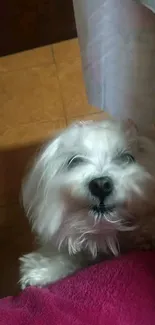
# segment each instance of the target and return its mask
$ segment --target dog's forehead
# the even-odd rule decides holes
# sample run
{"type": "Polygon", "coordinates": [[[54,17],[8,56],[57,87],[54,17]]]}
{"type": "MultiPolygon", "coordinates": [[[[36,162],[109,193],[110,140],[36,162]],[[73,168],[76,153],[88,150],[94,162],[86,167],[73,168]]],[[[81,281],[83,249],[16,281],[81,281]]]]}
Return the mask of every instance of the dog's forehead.
{"type": "Polygon", "coordinates": [[[85,150],[93,152],[99,150],[104,152],[106,151],[111,152],[117,150],[115,149],[121,150],[125,148],[127,144],[125,133],[118,123],[110,122],[99,122],[97,123],[87,124],[80,127],[75,128],[71,128],[67,137],[69,141],[73,141],[70,143],[74,146],[82,148],[85,150]]]}
{"type": "Polygon", "coordinates": [[[109,151],[113,151],[120,148],[120,150],[126,146],[126,138],[124,132],[117,128],[107,127],[108,128],[100,127],[102,128],[98,128],[90,130],[90,132],[86,132],[84,138],[83,142],[84,146],[91,150],[95,150],[109,151]]]}

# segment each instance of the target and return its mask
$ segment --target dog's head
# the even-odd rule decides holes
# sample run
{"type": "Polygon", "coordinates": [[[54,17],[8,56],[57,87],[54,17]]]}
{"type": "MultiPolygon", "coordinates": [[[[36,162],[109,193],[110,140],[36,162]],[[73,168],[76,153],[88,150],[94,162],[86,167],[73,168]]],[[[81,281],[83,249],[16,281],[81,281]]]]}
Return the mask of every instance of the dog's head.
{"type": "Polygon", "coordinates": [[[88,248],[94,256],[100,248],[105,250],[109,249],[115,254],[117,254],[116,231],[130,230],[129,221],[131,216],[130,212],[135,204],[142,203],[146,198],[151,180],[151,176],[148,171],[146,162],[143,164],[146,148],[148,151],[148,143],[144,144],[145,141],[141,141],[134,126],[111,121],[102,121],[100,122],[89,122],[79,123],[72,125],[63,132],[54,140],[45,147],[37,159],[24,184],[23,189],[23,200],[26,211],[32,222],[33,227],[40,237],[47,241],[53,239],[59,247],[62,245],[66,246],[71,254],[88,248]]]}

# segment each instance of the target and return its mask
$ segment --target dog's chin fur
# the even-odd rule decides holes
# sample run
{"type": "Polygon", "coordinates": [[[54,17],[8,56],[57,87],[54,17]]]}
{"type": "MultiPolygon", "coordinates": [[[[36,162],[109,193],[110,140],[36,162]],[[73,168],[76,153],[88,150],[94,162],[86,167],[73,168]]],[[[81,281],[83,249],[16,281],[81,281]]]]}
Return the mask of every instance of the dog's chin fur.
{"type": "Polygon", "coordinates": [[[110,121],[85,122],[72,125],[47,145],[37,158],[32,169],[23,184],[23,201],[26,212],[41,243],[41,248],[35,253],[29,254],[21,258],[21,284],[23,288],[27,285],[42,285],[52,282],[73,272],[82,266],[87,265],[86,258],[88,252],[95,259],[99,252],[117,255],[121,244],[118,239],[121,232],[132,232],[138,226],[136,216],[142,216],[148,212],[146,208],[153,205],[154,177],[155,147],[152,141],[138,134],[136,128],[132,125],[110,121]],[[107,176],[111,178],[114,188],[112,194],[107,197],[104,203],[104,209],[100,211],[99,200],[90,193],[88,184],[93,178],[107,176]],[[134,157],[135,161],[126,160],[126,153],[130,153],[134,157]]]}

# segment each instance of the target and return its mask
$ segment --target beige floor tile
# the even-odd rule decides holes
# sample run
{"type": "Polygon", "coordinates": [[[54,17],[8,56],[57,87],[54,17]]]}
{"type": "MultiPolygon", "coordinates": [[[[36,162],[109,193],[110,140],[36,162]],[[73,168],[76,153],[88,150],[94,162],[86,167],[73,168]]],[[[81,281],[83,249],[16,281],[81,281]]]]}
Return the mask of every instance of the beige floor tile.
{"type": "Polygon", "coordinates": [[[61,97],[59,86],[56,73],[56,69],[54,64],[48,64],[48,65],[31,68],[27,68],[27,69],[2,73],[0,79],[0,93],[4,94],[0,100],[1,107],[0,114],[0,134],[2,129],[14,128],[26,124],[30,123],[47,122],[64,117],[64,112],[61,97]]]}
{"type": "Polygon", "coordinates": [[[78,116],[91,113],[95,113],[97,110],[89,105],[88,105],[82,73],[81,61],[80,56],[80,52],[77,39],[72,40],[63,42],[53,45],[53,50],[54,58],[56,63],[58,74],[62,96],[64,103],[65,110],[68,117],[78,116]]]}
{"type": "Polygon", "coordinates": [[[58,43],[52,45],[54,57],[56,60],[58,65],[59,64],[64,64],[64,62],[69,63],[67,64],[73,63],[73,65],[75,61],[79,61],[80,55],[80,49],[78,39],[76,39],[78,38],[74,39],[58,43]]]}
{"type": "Polygon", "coordinates": [[[3,131],[1,126],[0,139],[0,150],[6,148],[16,147],[23,146],[26,144],[30,144],[32,143],[46,141],[49,137],[54,135],[57,132],[62,129],[66,127],[66,121],[64,118],[60,118],[47,122],[38,121],[37,123],[29,123],[24,125],[20,125],[16,127],[12,127],[7,128],[3,127],[3,131]]]}
{"type": "Polygon", "coordinates": [[[52,46],[50,45],[51,46],[47,46],[31,50],[19,53],[12,55],[7,56],[0,58],[0,73],[3,72],[18,70],[23,69],[30,67],[32,67],[39,66],[51,63],[53,63],[53,57],[52,50],[52,46]]]}

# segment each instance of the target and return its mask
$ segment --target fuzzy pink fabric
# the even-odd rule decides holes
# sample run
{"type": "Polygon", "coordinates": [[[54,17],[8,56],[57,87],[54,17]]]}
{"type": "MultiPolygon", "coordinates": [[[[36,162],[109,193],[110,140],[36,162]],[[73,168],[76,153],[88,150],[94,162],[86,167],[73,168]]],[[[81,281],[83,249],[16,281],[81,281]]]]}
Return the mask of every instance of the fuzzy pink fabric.
{"type": "Polygon", "coordinates": [[[122,257],[116,260],[96,265],[84,270],[73,276],[63,280],[47,288],[41,288],[29,287],[17,297],[10,297],[0,300],[0,325],[88,325],[155,325],[155,253],[138,253],[122,257]]]}

